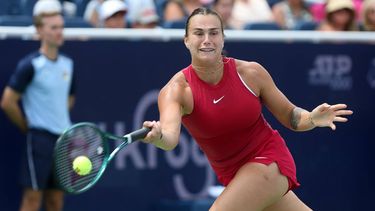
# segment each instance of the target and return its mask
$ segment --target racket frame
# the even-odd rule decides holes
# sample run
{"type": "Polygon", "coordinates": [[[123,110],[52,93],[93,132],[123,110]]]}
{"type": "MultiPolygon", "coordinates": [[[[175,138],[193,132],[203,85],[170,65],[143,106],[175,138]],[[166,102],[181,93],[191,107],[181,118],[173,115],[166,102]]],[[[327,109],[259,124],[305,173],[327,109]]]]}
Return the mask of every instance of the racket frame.
{"type": "Polygon", "coordinates": [[[102,142],[104,156],[103,161],[99,170],[94,179],[84,187],[78,190],[74,190],[70,188],[64,187],[61,182],[55,170],[55,178],[56,178],[60,188],[66,192],[73,194],[78,194],[86,191],[92,187],[96,184],[103,174],[107,167],[110,162],[122,148],[140,139],[144,138],[151,129],[149,128],[142,128],[127,134],[123,136],[117,136],[107,132],[101,130],[94,124],[90,122],[81,122],[76,124],[75,124],[65,130],[58,139],[56,143],[54,157],[54,162],[57,160],[56,155],[59,148],[59,144],[63,139],[63,137],[73,130],[80,127],[90,127],[100,134],[102,142]],[[108,143],[109,139],[116,140],[121,140],[122,142],[109,154],[109,145],[108,143]]]}

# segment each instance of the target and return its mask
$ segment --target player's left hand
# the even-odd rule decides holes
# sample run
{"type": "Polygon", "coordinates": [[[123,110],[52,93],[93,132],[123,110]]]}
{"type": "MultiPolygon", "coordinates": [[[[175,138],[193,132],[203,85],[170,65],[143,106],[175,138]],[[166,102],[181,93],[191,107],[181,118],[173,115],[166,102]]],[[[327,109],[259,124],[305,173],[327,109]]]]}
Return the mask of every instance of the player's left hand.
{"type": "Polygon", "coordinates": [[[349,120],[346,118],[341,116],[345,116],[353,114],[353,111],[349,110],[346,109],[348,105],[344,104],[340,104],[330,105],[326,103],[323,103],[315,108],[310,114],[312,123],[317,127],[329,127],[333,130],[335,130],[337,126],[333,123],[336,122],[346,122],[349,120]]]}

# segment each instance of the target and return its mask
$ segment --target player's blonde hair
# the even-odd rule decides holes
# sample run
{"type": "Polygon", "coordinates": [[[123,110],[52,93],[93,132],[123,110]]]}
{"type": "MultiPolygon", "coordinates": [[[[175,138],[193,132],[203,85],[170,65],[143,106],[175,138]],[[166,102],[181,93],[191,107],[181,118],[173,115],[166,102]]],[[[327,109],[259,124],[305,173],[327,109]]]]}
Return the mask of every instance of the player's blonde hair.
{"type": "Polygon", "coordinates": [[[49,17],[57,15],[61,15],[61,13],[59,12],[50,12],[48,13],[41,13],[38,15],[33,17],[33,22],[35,27],[37,28],[43,26],[43,18],[45,17],[49,17]]]}

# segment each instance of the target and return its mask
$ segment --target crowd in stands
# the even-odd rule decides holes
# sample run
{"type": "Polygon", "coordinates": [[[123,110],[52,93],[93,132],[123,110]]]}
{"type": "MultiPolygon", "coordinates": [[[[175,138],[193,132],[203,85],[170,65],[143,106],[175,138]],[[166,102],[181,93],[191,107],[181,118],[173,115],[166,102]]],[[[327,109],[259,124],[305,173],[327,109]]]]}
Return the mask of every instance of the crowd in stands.
{"type": "MultiPolygon", "coordinates": [[[[198,7],[213,7],[222,17],[226,29],[247,30],[309,30],[332,31],[375,31],[375,0],[38,0],[42,1],[60,1],[63,9],[67,27],[94,27],[117,28],[184,28],[186,19],[193,10],[198,7]]],[[[16,1],[12,0],[0,0],[0,26],[24,26],[31,25],[32,8],[37,0],[16,1]]]]}

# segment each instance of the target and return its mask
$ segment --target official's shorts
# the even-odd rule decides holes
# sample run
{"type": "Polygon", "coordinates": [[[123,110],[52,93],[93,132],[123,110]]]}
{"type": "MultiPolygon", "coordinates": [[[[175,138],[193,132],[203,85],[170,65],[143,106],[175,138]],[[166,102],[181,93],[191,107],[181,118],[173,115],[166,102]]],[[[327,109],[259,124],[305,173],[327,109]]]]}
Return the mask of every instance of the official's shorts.
{"type": "Polygon", "coordinates": [[[53,153],[56,142],[58,138],[58,135],[49,132],[45,130],[35,129],[30,129],[27,134],[27,138],[25,148],[24,148],[21,160],[21,166],[20,183],[22,187],[26,188],[30,188],[34,190],[57,189],[57,186],[55,182],[53,171],[53,153]]]}
{"type": "Polygon", "coordinates": [[[287,177],[289,186],[289,190],[294,189],[300,186],[297,180],[296,175],[296,168],[294,160],[288,148],[287,147],[285,142],[277,132],[273,132],[275,133],[259,148],[255,154],[248,157],[241,161],[237,167],[233,174],[224,176],[218,176],[219,181],[226,187],[234,177],[239,168],[245,164],[249,162],[254,162],[263,164],[268,165],[274,162],[276,163],[279,169],[281,174],[287,177]]]}

